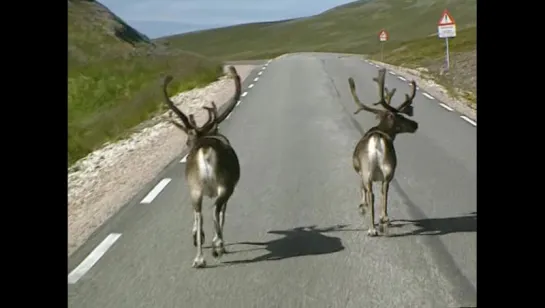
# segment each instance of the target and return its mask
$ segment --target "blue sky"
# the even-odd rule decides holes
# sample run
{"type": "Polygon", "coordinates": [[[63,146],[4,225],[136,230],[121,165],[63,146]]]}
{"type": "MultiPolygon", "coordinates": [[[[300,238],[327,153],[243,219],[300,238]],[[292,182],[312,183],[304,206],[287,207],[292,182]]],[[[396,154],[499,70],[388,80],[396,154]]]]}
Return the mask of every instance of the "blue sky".
{"type": "Polygon", "coordinates": [[[199,30],[253,22],[270,21],[302,17],[316,14],[336,6],[351,2],[354,0],[98,0],[129,24],[152,39],[163,36],[199,30]]]}

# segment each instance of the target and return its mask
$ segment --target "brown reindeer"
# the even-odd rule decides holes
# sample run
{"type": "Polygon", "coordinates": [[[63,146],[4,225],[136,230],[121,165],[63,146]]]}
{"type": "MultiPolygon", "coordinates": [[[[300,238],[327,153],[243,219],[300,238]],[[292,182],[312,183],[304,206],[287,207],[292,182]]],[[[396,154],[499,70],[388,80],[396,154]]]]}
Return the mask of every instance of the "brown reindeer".
{"type": "Polygon", "coordinates": [[[170,99],[167,92],[167,86],[172,80],[172,76],[166,76],[163,86],[164,100],[168,107],[180,118],[182,124],[170,118],[170,122],[187,134],[186,144],[189,149],[185,169],[185,177],[189,187],[189,191],[194,213],[194,223],[192,231],[193,243],[197,248],[197,254],[192,264],[194,268],[206,267],[206,262],[202,251],[202,247],[205,237],[203,229],[202,202],[204,196],[215,199],[214,204],[214,213],[213,217],[215,234],[212,243],[212,253],[215,258],[221,257],[226,251],[224,247],[223,232],[227,202],[233,193],[240,177],[240,167],[238,158],[228,139],[218,132],[218,126],[235,106],[241,95],[241,84],[240,77],[234,67],[230,66],[229,70],[235,81],[235,95],[226,112],[219,116],[214,101],[211,107],[204,107],[208,114],[208,120],[202,126],[198,127],[193,115],[186,116],[182,111],[178,109],[170,99]]]}
{"type": "Polygon", "coordinates": [[[387,208],[389,185],[394,176],[397,163],[396,153],[393,142],[397,134],[404,133],[414,133],[418,128],[418,123],[403,116],[402,114],[413,116],[412,104],[416,90],[416,82],[411,82],[412,89],[410,95],[406,94],[406,100],[397,108],[390,106],[390,101],[396,89],[389,92],[384,87],[386,69],[380,69],[377,78],[372,79],[378,84],[380,100],[373,105],[381,105],[385,110],[370,107],[362,103],[357,96],[354,80],[350,77],[348,80],[352,96],[358,108],[353,114],[357,114],[362,110],[374,113],[379,121],[378,125],[371,128],[364,134],[357,144],[353,153],[353,166],[355,170],[361,177],[361,202],[359,207],[363,216],[370,208],[370,223],[368,231],[368,236],[377,236],[379,232],[375,229],[374,206],[374,196],[372,186],[372,182],[382,182],[382,210],[379,222],[380,232],[387,232],[387,227],[389,223],[387,208]]]}

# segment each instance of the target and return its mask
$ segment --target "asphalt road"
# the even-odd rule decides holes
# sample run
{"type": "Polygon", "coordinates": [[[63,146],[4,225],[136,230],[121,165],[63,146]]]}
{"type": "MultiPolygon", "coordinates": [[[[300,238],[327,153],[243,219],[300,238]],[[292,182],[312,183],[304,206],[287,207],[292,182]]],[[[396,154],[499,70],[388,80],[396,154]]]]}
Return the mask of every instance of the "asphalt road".
{"type": "MultiPolygon", "coordinates": [[[[347,78],[354,77],[361,100],[372,103],[377,101],[377,90],[371,79],[377,75],[377,67],[354,57],[308,53],[290,55],[274,60],[263,70],[259,67],[244,81],[245,97],[221,127],[238,153],[241,164],[241,180],[228,205],[225,227],[225,239],[229,253],[219,261],[213,259],[209,248],[204,249],[209,268],[198,270],[190,267],[196,252],[192,244],[191,230],[193,217],[183,173],[184,163],[176,160],[144,191],[95,233],[89,241],[69,259],[69,274],[85,259],[101,257],[87,272],[80,268],[68,280],[68,307],[119,308],[158,307],[420,307],[455,307],[476,305],[476,127],[418,91],[414,102],[415,120],[419,122],[419,131],[412,135],[400,135],[396,140],[399,163],[390,193],[389,214],[395,226],[391,228],[391,237],[367,237],[367,222],[358,213],[359,194],[358,179],[351,162],[352,151],[361,134],[376,123],[372,115],[362,113],[352,116],[356,107],[350,96],[347,78]],[[157,182],[166,183],[163,179],[171,179],[149,204],[140,203],[157,182]],[[114,244],[105,248],[107,240],[114,244]]],[[[388,74],[386,84],[398,88],[392,104],[398,105],[409,88],[408,82],[388,74]]],[[[212,210],[210,200],[205,200],[206,248],[212,238],[212,210]]]]}

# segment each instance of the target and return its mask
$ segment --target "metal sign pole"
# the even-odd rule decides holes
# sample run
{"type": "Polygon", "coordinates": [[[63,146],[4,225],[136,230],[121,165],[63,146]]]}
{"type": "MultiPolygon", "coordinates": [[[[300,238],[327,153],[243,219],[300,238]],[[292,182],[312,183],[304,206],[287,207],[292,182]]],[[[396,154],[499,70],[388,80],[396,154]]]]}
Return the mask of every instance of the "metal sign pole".
{"type": "Polygon", "coordinates": [[[383,62],[383,54],[384,46],[384,42],[379,43],[381,44],[381,62],[383,62]]]}
{"type": "Polygon", "coordinates": [[[446,70],[448,71],[450,68],[450,63],[449,46],[449,39],[448,36],[445,40],[446,44],[446,70]]]}

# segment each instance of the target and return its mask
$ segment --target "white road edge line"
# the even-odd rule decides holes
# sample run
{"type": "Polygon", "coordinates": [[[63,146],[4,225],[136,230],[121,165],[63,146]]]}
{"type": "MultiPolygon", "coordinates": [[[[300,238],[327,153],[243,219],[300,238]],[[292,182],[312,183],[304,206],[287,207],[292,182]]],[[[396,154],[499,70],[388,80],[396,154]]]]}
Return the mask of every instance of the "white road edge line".
{"type": "Polygon", "coordinates": [[[122,235],[119,233],[111,233],[73,270],[68,276],[68,284],[74,284],[90,270],[107,251],[119,238],[122,235]]]}
{"type": "Polygon", "coordinates": [[[241,102],[241,100],[239,100],[236,105],[237,106],[239,106],[241,102]]]}
{"type": "Polygon", "coordinates": [[[404,77],[400,76],[398,76],[399,79],[403,81],[407,81],[406,80],[404,77]]]}
{"type": "Polygon", "coordinates": [[[258,74],[258,75],[262,75],[263,71],[259,71],[258,74]]]}
{"type": "Polygon", "coordinates": [[[152,202],[159,194],[168,184],[171,180],[170,178],[164,178],[144,197],[140,203],[143,204],[148,204],[152,202]]]}
{"type": "Polygon", "coordinates": [[[256,79],[255,77],[253,81],[256,82],[259,80],[259,77],[256,77],[256,79]]]}
{"type": "Polygon", "coordinates": [[[433,100],[434,98],[434,97],[424,92],[422,94],[428,98],[433,100]]]}
{"type": "Polygon", "coordinates": [[[232,113],[228,113],[230,114],[225,118],[228,119],[229,119],[232,113]]]}
{"type": "Polygon", "coordinates": [[[449,111],[453,111],[454,109],[447,105],[443,103],[439,103],[439,105],[445,109],[447,109],[449,111]]]}
{"type": "Polygon", "coordinates": [[[474,126],[477,126],[477,123],[469,118],[465,116],[460,116],[462,119],[471,124],[474,126]]]}
{"type": "Polygon", "coordinates": [[[180,163],[185,163],[187,159],[187,153],[180,161],[180,163]]]}
{"type": "Polygon", "coordinates": [[[246,91],[242,93],[241,96],[242,97],[244,97],[249,93],[246,91]]]}
{"type": "Polygon", "coordinates": [[[254,84],[251,84],[247,87],[249,88],[253,88],[254,84]]]}
{"type": "Polygon", "coordinates": [[[388,71],[388,73],[394,76],[397,76],[394,72],[390,71],[388,71]]]}

